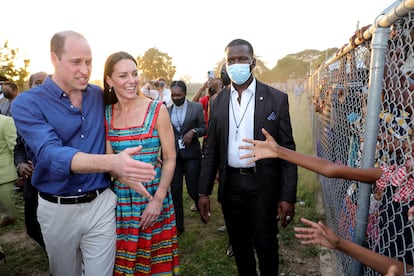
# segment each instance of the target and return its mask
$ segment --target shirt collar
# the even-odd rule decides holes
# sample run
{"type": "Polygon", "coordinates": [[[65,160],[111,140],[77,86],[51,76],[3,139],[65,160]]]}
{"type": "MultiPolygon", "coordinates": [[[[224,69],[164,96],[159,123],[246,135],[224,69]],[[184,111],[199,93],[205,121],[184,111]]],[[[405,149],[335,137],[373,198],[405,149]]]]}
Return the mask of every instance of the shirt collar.
{"type": "MultiPolygon", "coordinates": [[[[42,85],[43,85],[47,88],[49,88],[48,90],[52,92],[55,96],[61,98],[65,98],[67,97],[67,93],[60,88],[50,77],[47,77],[44,81],[42,85]]],[[[90,84],[88,84],[85,90],[81,91],[84,93],[87,93],[90,88],[90,84]]]]}
{"type": "MultiPolygon", "coordinates": [[[[253,81],[251,83],[247,88],[247,89],[243,91],[243,93],[247,92],[246,94],[254,93],[252,94],[255,95],[256,85],[256,80],[253,76],[253,81]]],[[[233,84],[232,83],[230,90],[230,96],[235,95],[239,96],[237,91],[233,86],[233,84]]]]}

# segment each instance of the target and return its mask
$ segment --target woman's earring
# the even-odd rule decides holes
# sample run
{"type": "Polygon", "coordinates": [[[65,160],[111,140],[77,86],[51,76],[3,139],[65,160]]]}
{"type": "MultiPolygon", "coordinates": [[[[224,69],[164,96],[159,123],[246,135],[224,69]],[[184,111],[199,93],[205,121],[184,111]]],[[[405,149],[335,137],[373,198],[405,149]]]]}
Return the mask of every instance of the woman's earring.
{"type": "Polygon", "coordinates": [[[109,88],[109,93],[113,92],[112,91],[112,87],[109,88]]]}

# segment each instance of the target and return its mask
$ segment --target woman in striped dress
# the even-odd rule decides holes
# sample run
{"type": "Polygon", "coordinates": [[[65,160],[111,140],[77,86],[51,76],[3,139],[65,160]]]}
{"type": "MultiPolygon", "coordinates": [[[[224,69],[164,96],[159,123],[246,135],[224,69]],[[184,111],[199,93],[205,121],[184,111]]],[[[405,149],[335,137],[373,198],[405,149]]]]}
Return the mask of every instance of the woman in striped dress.
{"type": "Polygon", "coordinates": [[[117,225],[117,243],[115,267],[114,275],[179,275],[178,244],[175,217],[173,203],[170,191],[170,184],[174,173],[176,156],[174,144],[174,136],[168,112],[163,102],[153,101],[140,94],[139,89],[139,79],[136,60],[126,52],[118,52],[109,56],[106,62],[104,72],[104,94],[106,106],[105,116],[107,143],[107,153],[117,153],[126,148],[141,146],[142,150],[132,158],[153,164],[157,173],[152,182],[129,184],[130,180],[115,180],[114,189],[118,197],[116,213],[117,225]],[[162,167],[156,165],[160,155],[162,145],[162,167]],[[137,187],[142,184],[148,193],[143,194],[137,187]]]}

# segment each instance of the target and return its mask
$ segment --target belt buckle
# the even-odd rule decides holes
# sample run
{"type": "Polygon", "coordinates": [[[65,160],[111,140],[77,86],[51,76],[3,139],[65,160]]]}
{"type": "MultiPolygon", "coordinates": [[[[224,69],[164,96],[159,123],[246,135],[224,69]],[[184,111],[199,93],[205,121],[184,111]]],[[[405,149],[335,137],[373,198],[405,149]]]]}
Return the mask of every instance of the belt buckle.
{"type": "Polygon", "coordinates": [[[254,167],[250,168],[250,167],[248,168],[240,168],[239,170],[239,174],[242,175],[251,175],[255,173],[256,172],[256,168],[254,167]]]}
{"type": "Polygon", "coordinates": [[[98,191],[96,190],[97,191],[90,192],[76,199],[76,201],[77,201],[81,199],[85,199],[87,203],[88,202],[89,202],[95,199],[97,196],[98,191]]]}
{"type": "Polygon", "coordinates": [[[250,173],[249,173],[247,168],[240,168],[239,170],[239,174],[242,175],[250,175],[250,173]]]}

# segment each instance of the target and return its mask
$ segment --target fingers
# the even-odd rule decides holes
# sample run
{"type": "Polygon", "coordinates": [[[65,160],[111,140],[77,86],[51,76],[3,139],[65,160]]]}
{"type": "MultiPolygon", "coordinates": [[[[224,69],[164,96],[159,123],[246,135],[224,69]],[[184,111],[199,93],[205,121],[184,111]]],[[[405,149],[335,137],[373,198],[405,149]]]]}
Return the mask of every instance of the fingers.
{"type": "Polygon", "coordinates": [[[271,137],[271,136],[268,131],[264,128],[261,129],[261,130],[264,135],[266,139],[270,137],[271,137]]]}
{"type": "Polygon", "coordinates": [[[128,148],[123,151],[127,152],[130,155],[134,155],[141,151],[142,150],[142,146],[137,146],[139,147],[134,147],[128,148]]]}
{"type": "Polygon", "coordinates": [[[253,155],[255,154],[248,154],[240,156],[240,159],[244,159],[251,158],[251,159],[247,161],[247,164],[251,164],[255,162],[256,160],[255,156],[253,155]]]}
{"type": "Polygon", "coordinates": [[[242,147],[249,147],[245,149],[251,149],[254,145],[254,140],[252,139],[243,138],[242,141],[253,145],[246,145],[242,147]]]}
{"type": "Polygon", "coordinates": [[[312,221],[305,218],[301,218],[301,220],[300,218],[301,222],[311,227],[317,227],[318,224],[312,221]]]}
{"type": "Polygon", "coordinates": [[[200,216],[203,223],[207,223],[209,220],[211,216],[211,214],[209,210],[201,210],[200,212],[200,216]]]}
{"type": "Polygon", "coordinates": [[[300,227],[294,227],[294,231],[297,233],[306,234],[306,235],[311,234],[313,233],[314,229],[310,228],[300,227]]]}
{"type": "Polygon", "coordinates": [[[145,218],[143,217],[139,225],[139,227],[140,227],[145,230],[146,229],[152,225],[157,221],[158,216],[146,216],[145,218]]]}
{"type": "Polygon", "coordinates": [[[152,196],[144,186],[141,182],[135,182],[135,181],[132,183],[122,182],[121,180],[121,182],[126,184],[127,185],[132,189],[143,196],[144,197],[148,199],[149,201],[153,200],[153,198],[152,196]]]}

